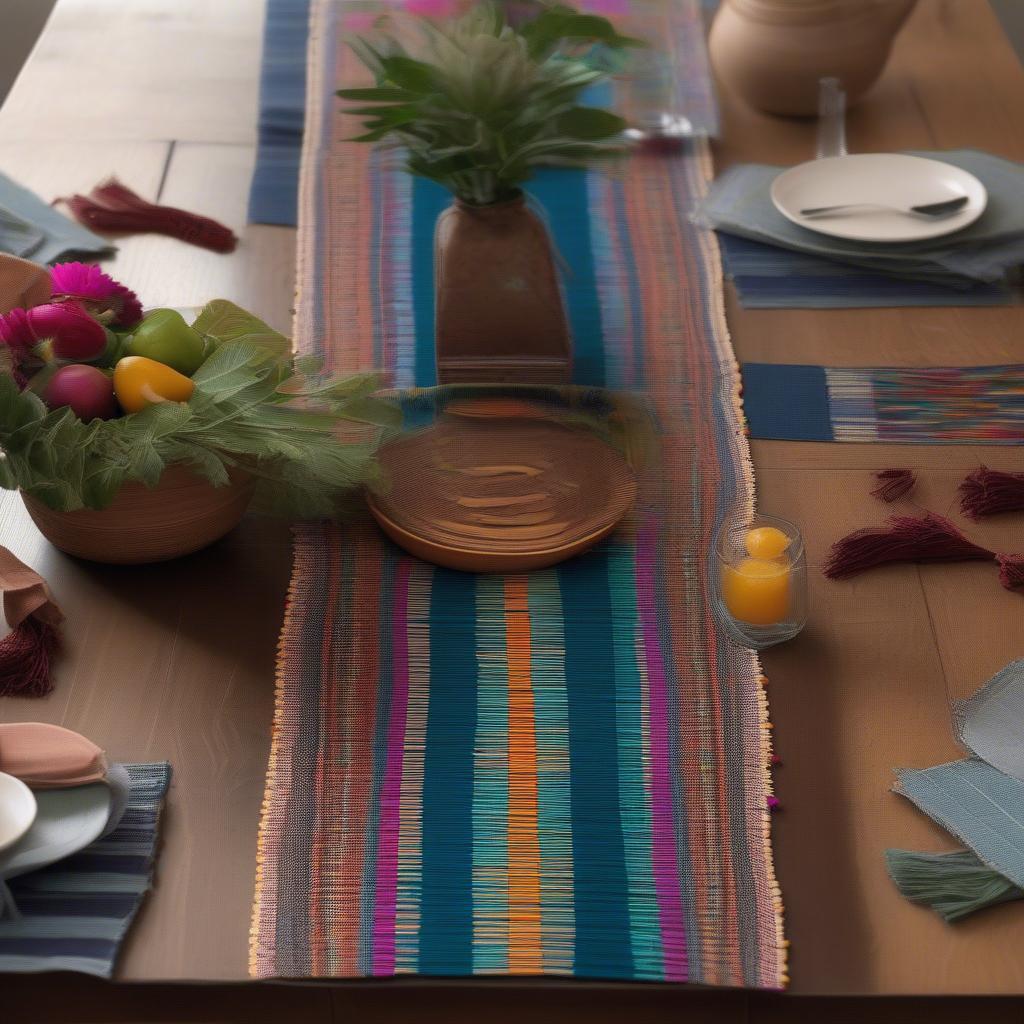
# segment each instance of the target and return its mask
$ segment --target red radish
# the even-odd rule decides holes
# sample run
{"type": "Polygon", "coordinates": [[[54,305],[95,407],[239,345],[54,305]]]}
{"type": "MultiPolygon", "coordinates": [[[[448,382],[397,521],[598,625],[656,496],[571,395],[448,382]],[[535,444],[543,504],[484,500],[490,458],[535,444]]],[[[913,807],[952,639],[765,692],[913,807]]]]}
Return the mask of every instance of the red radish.
{"type": "Polygon", "coordinates": [[[118,413],[111,379],[98,368],[81,364],[72,364],[61,368],[55,372],[45,387],[43,395],[46,404],[51,408],[69,407],[82,420],[87,422],[95,418],[110,419],[118,413]]]}
{"type": "Polygon", "coordinates": [[[107,334],[102,325],[86,312],[82,305],[69,301],[61,303],[49,303],[29,309],[26,314],[36,340],[53,339],[53,352],[59,359],[92,359],[103,351],[107,343],[107,334]]]}

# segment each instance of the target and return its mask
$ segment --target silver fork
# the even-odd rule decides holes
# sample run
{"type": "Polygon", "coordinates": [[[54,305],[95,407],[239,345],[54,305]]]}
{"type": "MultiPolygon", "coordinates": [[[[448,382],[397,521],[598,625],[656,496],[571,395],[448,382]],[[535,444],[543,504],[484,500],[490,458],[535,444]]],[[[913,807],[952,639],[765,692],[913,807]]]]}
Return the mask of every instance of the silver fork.
{"type": "Polygon", "coordinates": [[[809,218],[837,213],[849,210],[872,209],[889,210],[911,216],[915,215],[930,219],[937,219],[957,213],[968,203],[970,197],[962,195],[950,199],[907,207],[875,202],[848,203],[800,209],[800,215],[809,218]]]}

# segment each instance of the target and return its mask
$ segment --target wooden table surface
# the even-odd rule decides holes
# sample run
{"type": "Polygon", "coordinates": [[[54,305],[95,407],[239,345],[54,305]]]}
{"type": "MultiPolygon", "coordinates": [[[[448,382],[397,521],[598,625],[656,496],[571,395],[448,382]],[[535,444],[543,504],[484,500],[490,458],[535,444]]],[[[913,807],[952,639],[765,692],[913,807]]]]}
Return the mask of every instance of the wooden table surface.
{"type": "MultiPolygon", "coordinates": [[[[894,567],[838,585],[812,571],[812,616],[802,638],[765,656],[780,767],[774,842],[791,946],[792,993],[809,994],[1024,993],[1024,902],[997,908],[953,928],[901,899],[885,876],[885,847],[953,849],[951,839],[889,790],[893,767],[930,765],[959,755],[950,726],[949,701],[969,694],[995,670],[1024,652],[1023,599],[1000,589],[990,566],[894,567]]],[[[204,554],[155,568],[104,568],[70,560],[47,546],[12,494],[0,502],[0,540],[49,578],[68,615],[69,651],[54,694],[46,701],[4,700],[0,720],[50,720],[85,733],[119,759],[168,759],[175,765],[155,888],[129,937],[119,967],[120,980],[244,980],[257,827],[272,711],[273,663],[289,561],[289,534],[281,524],[253,520],[204,554]]],[[[223,257],[155,236],[124,240],[110,270],[152,304],[192,305],[227,296],[287,331],[293,294],[294,230],[244,224],[254,152],[262,0],[62,0],[0,114],[0,169],[49,199],[94,185],[112,172],[145,196],[204,212],[230,224],[243,239],[236,253],[223,257]]],[[[848,120],[851,151],[972,146],[1024,161],[1024,74],[985,0],[920,0],[881,83],[848,120]]],[[[1020,308],[745,311],[729,296],[729,320],[737,355],[748,360],[865,365],[977,364],[1022,361],[1024,317],[1020,308]]],[[[1024,470],[1021,449],[754,442],[760,508],[803,524],[813,568],[833,540],[853,528],[880,521],[884,512],[868,494],[874,469],[910,465],[921,476],[917,501],[939,512],[951,511],[958,479],[979,464],[1024,470]]],[[[813,155],[812,125],[758,116],[724,95],[725,132],[716,150],[719,161],[798,162],[813,155]]],[[[971,530],[999,550],[1024,550],[1019,516],[971,530]]]]}

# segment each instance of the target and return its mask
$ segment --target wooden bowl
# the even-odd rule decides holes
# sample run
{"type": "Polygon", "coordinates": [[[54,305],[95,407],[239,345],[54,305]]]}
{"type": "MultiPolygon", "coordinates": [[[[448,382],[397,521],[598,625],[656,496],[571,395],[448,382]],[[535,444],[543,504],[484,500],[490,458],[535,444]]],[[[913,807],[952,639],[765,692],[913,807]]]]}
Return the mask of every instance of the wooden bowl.
{"type": "Polygon", "coordinates": [[[112,504],[103,510],[54,511],[28,494],[21,494],[27,511],[42,534],[56,547],[68,554],[92,561],[113,564],[140,564],[165,561],[198,551],[224,536],[239,523],[250,502],[255,482],[248,474],[233,471],[229,485],[216,487],[184,466],[176,465],[165,470],[157,486],[151,489],[136,481],[124,484],[112,504]]]}
{"type": "Polygon", "coordinates": [[[510,418],[454,418],[388,443],[378,454],[389,490],[368,496],[368,507],[383,531],[401,547],[417,557],[445,567],[472,572],[522,572],[547,567],[577,555],[610,534],[631,509],[636,499],[636,481],[624,459],[594,434],[518,414],[510,418]]]}

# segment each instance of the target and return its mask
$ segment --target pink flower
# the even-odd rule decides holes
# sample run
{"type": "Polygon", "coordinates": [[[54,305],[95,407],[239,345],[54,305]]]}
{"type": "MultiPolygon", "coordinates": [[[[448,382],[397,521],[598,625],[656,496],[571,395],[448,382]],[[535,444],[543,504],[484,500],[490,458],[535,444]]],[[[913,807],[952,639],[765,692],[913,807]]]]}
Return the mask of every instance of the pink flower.
{"type": "Polygon", "coordinates": [[[35,345],[36,341],[27,313],[24,309],[17,308],[0,317],[0,341],[14,352],[26,351],[35,345]]]}
{"type": "Polygon", "coordinates": [[[95,266],[76,262],[56,264],[50,271],[54,298],[58,301],[69,299],[78,300],[100,319],[121,327],[133,327],[142,317],[142,307],[135,293],[114,280],[95,266]]]}
{"type": "Polygon", "coordinates": [[[47,339],[53,339],[53,353],[57,358],[73,360],[88,360],[100,354],[106,346],[108,336],[103,326],[75,301],[46,303],[28,310],[15,310],[5,318],[7,331],[2,334],[5,341],[9,333],[12,340],[6,343],[23,351],[29,346],[47,339]]]}

